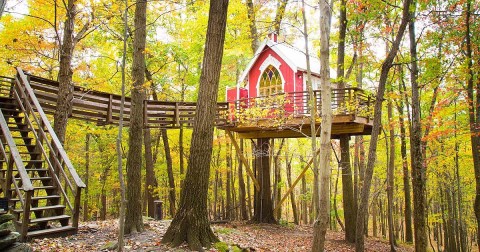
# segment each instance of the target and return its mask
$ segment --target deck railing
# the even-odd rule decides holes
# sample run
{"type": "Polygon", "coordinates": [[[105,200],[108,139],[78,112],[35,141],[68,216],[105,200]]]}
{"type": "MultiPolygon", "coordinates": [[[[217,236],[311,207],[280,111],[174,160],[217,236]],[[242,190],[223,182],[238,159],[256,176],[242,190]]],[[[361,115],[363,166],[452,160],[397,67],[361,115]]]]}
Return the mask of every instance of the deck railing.
{"type": "MultiPolygon", "coordinates": [[[[234,122],[245,122],[253,120],[258,120],[278,118],[285,118],[310,116],[310,95],[306,92],[289,92],[287,93],[281,93],[268,96],[262,96],[237,100],[232,104],[235,106],[230,108],[230,120],[234,122]]],[[[372,118],[373,105],[374,101],[373,96],[368,94],[364,90],[357,88],[346,88],[342,89],[332,89],[331,96],[331,104],[333,115],[354,115],[370,119],[372,118]]],[[[316,106],[317,117],[321,117],[321,90],[314,90],[314,103],[316,106]]]]}

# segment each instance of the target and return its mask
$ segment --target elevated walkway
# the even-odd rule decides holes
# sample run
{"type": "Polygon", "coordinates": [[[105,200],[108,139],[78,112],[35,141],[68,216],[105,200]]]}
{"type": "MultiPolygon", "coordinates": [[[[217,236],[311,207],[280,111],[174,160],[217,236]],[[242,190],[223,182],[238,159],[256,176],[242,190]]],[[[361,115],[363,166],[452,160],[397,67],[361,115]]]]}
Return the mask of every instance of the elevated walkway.
{"type": "MultiPolygon", "coordinates": [[[[26,74],[19,67],[15,78],[0,77],[0,192],[9,202],[8,209],[16,218],[16,227],[24,241],[40,237],[69,235],[77,232],[79,219],[81,192],[86,186],[81,180],[53,129],[47,115],[55,112],[58,89],[58,82],[26,74]]],[[[236,101],[231,103],[218,103],[215,126],[226,131],[238,147],[231,132],[237,132],[240,138],[281,138],[304,137],[310,135],[309,110],[307,104],[309,98],[306,93],[288,93],[270,97],[260,97],[236,101]]],[[[359,89],[337,89],[332,91],[334,114],[332,128],[332,138],[343,134],[354,135],[370,134],[372,125],[371,115],[372,98],[359,89]]],[[[118,124],[119,120],[121,96],[74,86],[73,95],[73,106],[70,118],[74,118],[94,122],[99,125],[118,124]]],[[[144,111],[144,128],[162,128],[173,129],[183,127],[192,127],[194,122],[196,103],[190,102],[173,102],[145,100],[143,105],[144,111]]],[[[124,118],[127,128],[129,124],[131,99],[126,96],[124,118]]],[[[315,103],[319,112],[321,100],[320,91],[315,91],[315,103]]],[[[256,178],[243,157],[249,176],[256,178]]],[[[255,184],[258,189],[258,182],[254,179],[255,184]]],[[[315,125],[320,126],[319,119],[315,125]]]]}

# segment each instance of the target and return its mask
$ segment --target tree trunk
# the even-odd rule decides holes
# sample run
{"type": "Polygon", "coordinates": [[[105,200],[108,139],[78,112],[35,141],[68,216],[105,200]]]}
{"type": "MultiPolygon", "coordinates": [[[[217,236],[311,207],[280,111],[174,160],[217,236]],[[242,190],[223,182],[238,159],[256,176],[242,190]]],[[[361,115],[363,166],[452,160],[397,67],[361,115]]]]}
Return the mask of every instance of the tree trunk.
{"type": "Polygon", "coordinates": [[[64,143],[68,117],[72,110],[73,92],[73,86],[72,79],[73,71],[71,67],[74,48],[74,34],[75,16],[77,11],[76,8],[75,0],[68,0],[66,7],[66,19],[64,25],[63,37],[60,49],[60,60],[58,76],[59,88],[58,90],[56,107],[54,115],[54,130],[61,143],[64,143]]]}
{"type": "Polygon", "coordinates": [[[255,166],[256,178],[260,185],[260,191],[254,189],[254,215],[252,218],[252,222],[265,223],[277,223],[273,211],[273,205],[271,189],[270,174],[270,153],[270,139],[265,138],[258,139],[254,150],[255,156],[255,166]]]}
{"type": "Polygon", "coordinates": [[[162,242],[176,247],[186,241],[192,250],[203,250],[203,247],[209,247],[211,243],[219,241],[209,226],[207,202],[211,160],[213,144],[214,122],[217,106],[217,96],[225,36],[228,0],[211,0],[209,14],[204,56],[200,81],[197,105],[195,113],[190,152],[185,180],[182,190],[179,208],[171,224],[163,237],[162,242]]]}
{"type": "MultiPolygon", "coordinates": [[[[403,174],[403,182],[404,190],[405,206],[404,210],[405,220],[405,241],[409,243],[413,242],[412,217],[411,203],[410,186],[410,181],[408,167],[407,152],[406,131],[405,127],[404,116],[403,95],[399,100],[398,106],[399,118],[400,129],[401,151],[402,162],[403,174]]],[[[400,74],[401,82],[403,80],[403,74],[400,74]]],[[[398,71],[401,73],[403,71],[398,71]]],[[[401,68],[401,66],[398,67],[401,68]]]]}
{"type": "Polygon", "coordinates": [[[321,99],[321,118],[320,141],[320,146],[319,171],[319,181],[315,182],[320,183],[318,195],[319,195],[319,204],[318,215],[314,225],[314,238],[312,247],[312,251],[324,251],[326,234],[330,217],[330,167],[331,145],[330,141],[331,137],[332,118],[330,77],[329,56],[331,7],[326,0],[320,0],[320,67],[321,99]]]}
{"type": "Polygon", "coordinates": [[[158,186],[154,170],[153,153],[152,155],[151,133],[150,129],[144,129],[144,135],[145,157],[145,167],[146,171],[145,180],[145,191],[147,206],[147,216],[154,218],[154,207],[154,201],[159,198],[154,195],[154,191],[158,186]]]}
{"type": "Polygon", "coordinates": [[[468,72],[467,77],[467,93],[469,108],[469,123],[471,143],[471,148],[472,152],[476,186],[475,188],[476,194],[474,205],[474,209],[476,220],[476,237],[477,247],[480,243],[480,171],[480,139],[479,132],[480,110],[478,107],[480,103],[480,94],[479,90],[480,86],[480,80],[474,89],[473,54],[472,50],[471,33],[470,29],[471,23],[471,0],[466,0],[465,17],[465,23],[466,31],[465,42],[468,72]],[[475,91],[476,89],[476,98],[475,95],[475,91]]]}
{"type": "Polygon", "coordinates": [[[133,54],[132,71],[133,87],[131,91],[130,126],[129,127],[129,147],[127,161],[127,173],[126,177],[127,181],[126,200],[127,200],[125,220],[125,234],[140,232],[144,231],[142,216],[141,177],[142,162],[143,126],[143,102],[145,98],[145,92],[144,88],[145,78],[145,60],[146,30],[146,14],[147,6],[146,2],[136,2],[135,17],[135,28],[133,44],[133,54]]]}
{"type": "Polygon", "coordinates": [[[280,34],[280,31],[281,23],[285,14],[286,7],[288,3],[288,0],[278,0],[277,4],[277,8],[273,26],[275,34],[280,34]]]}
{"type": "MultiPolygon", "coordinates": [[[[248,216],[246,200],[246,192],[244,179],[243,174],[243,164],[244,163],[239,160],[238,165],[238,177],[239,197],[239,201],[241,213],[241,219],[244,220],[248,220],[249,216],[248,216]]],[[[240,150],[243,154],[244,145],[243,147],[243,139],[240,139],[240,150]]]]}
{"type": "Polygon", "coordinates": [[[274,191],[274,204],[275,208],[277,208],[277,212],[273,214],[275,214],[275,218],[278,220],[282,219],[281,218],[282,209],[281,205],[277,207],[278,204],[280,204],[281,198],[282,197],[281,192],[281,184],[282,180],[281,177],[280,156],[282,150],[286,139],[282,139],[279,147],[273,159],[274,169],[274,187],[273,185],[274,191]]]}
{"type": "Polygon", "coordinates": [[[168,195],[169,201],[169,208],[170,216],[174,217],[176,206],[176,197],[175,184],[173,170],[173,165],[168,137],[167,130],[165,129],[161,129],[162,139],[164,147],[165,153],[165,157],[167,165],[168,183],[169,191],[168,195]]]}
{"type": "Polygon", "coordinates": [[[380,131],[382,111],[382,104],[384,96],[386,82],[390,68],[397,52],[408,22],[409,14],[409,9],[411,0],[404,0],[403,6],[402,19],[395,39],[391,49],[387,55],[385,60],[382,64],[381,73],[378,88],[374,111],[372,134],[370,142],[367,166],[365,167],[364,181],[361,192],[361,202],[358,209],[356,227],[356,252],[364,252],[364,219],[367,213],[366,211],[368,204],[371,182],[373,174],[373,170],[376,160],[376,150],[380,131]]]}
{"type": "Polygon", "coordinates": [[[250,38],[252,39],[251,45],[252,53],[255,53],[259,44],[259,40],[256,23],[255,12],[255,8],[253,2],[253,0],[246,0],[247,10],[247,14],[249,21],[250,34],[250,38]]]}
{"type": "Polygon", "coordinates": [[[422,133],[421,124],[419,88],[417,81],[418,74],[416,40],[415,31],[415,7],[416,3],[414,0],[410,8],[409,36],[410,40],[411,70],[412,103],[412,117],[410,135],[410,146],[412,173],[413,202],[414,208],[414,226],[415,248],[416,252],[422,252],[427,251],[428,243],[426,221],[426,210],[427,205],[426,198],[426,166],[423,154],[422,153],[422,133]]]}
{"type": "MultiPolygon", "coordinates": [[[[345,240],[354,244],[355,240],[356,204],[354,197],[351,163],[350,162],[350,148],[349,144],[350,136],[346,135],[341,135],[340,138],[341,160],[340,164],[342,172],[342,183],[343,201],[345,224],[345,240]]],[[[339,23],[339,36],[338,47],[337,68],[338,88],[345,88],[344,74],[345,54],[345,44],[347,23],[346,10],[346,0],[340,0],[339,23]]]]}
{"type": "MultiPolygon", "coordinates": [[[[395,159],[395,133],[394,129],[390,124],[389,137],[389,143],[390,145],[388,149],[389,153],[388,159],[387,180],[387,191],[388,213],[389,237],[390,251],[396,251],[396,244],[394,232],[395,229],[393,216],[394,212],[394,204],[393,200],[394,188],[394,181],[395,159]]],[[[388,112],[387,110],[388,117],[388,121],[392,123],[393,117],[393,107],[392,102],[390,99],[388,102],[388,112]]]]}
{"type": "MultiPolygon", "coordinates": [[[[295,194],[293,190],[290,194],[292,209],[294,220],[294,222],[297,226],[299,223],[298,212],[296,203],[295,194]]],[[[286,160],[287,164],[286,170],[287,176],[287,183],[289,188],[290,188],[292,184],[292,180],[291,176],[292,170],[291,164],[292,158],[290,158],[290,161],[286,160]]]]}
{"type": "Polygon", "coordinates": [[[87,132],[85,142],[85,176],[84,180],[86,185],[84,198],[83,221],[88,221],[89,211],[88,203],[89,197],[88,184],[89,180],[90,154],[90,140],[91,134],[87,132]]]}
{"type": "Polygon", "coordinates": [[[233,204],[233,200],[231,196],[231,191],[233,191],[231,187],[231,179],[232,181],[231,174],[232,160],[231,156],[232,152],[229,152],[230,148],[229,144],[227,142],[226,151],[226,160],[227,164],[226,183],[226,211],[226,219],[228,220],[232,220],[233,204]]]}
{"type": "Polygon", "coordinates": [[[306,183],[307,185],[305,176],[302,177],[302,181],[301,194],[302,194],[301,201],[301,206],[302,224],[306,225],[307,223],[308,225],[308,216],[307,201],[306,196],[307,192],[306,183]]]}

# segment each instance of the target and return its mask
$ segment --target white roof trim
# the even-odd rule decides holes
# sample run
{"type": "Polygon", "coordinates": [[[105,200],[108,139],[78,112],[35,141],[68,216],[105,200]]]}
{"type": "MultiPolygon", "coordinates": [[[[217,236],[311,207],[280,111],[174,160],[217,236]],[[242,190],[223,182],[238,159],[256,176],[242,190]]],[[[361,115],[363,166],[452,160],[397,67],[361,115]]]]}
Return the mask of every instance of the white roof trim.
{"type": "Polygon", "coordinates": [[[269,39],[265,39],[260,45],[255,53],[253,58],[252,58],[240,77],[238,81],[243,82],[252,68],[255,63],[260,55],[264,50],[265,46],[267,46],[270,48],[281,57],[294,72],[297,72],[297,67],[295,63],[293,62],[277,48],[276,47],[277,43],[273,42],[269,39]]]}

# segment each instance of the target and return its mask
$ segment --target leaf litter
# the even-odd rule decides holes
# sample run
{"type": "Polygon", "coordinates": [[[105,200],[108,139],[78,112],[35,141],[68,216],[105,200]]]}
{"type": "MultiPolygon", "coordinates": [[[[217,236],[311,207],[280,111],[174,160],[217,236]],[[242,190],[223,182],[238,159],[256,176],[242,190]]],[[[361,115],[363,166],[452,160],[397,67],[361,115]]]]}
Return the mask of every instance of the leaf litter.
{"type": "MultiPolygon", "coordinates": [[[[212,225],[213,230],[221,241],[232,246],[236,246],[244,251],[256,251],[260,252],[275,251],[310,251],[313,238],[313,231],[311,226],[304,225],[296,226],[287,226],[267,224],[248,224],[244,222],[232,222],[225,224],[218,224],[212,225]]],[[[106,221],[94,221],[81,223],[77,234],[68,237],[36,239],[30,243],[34,251],[82,252],[107,251],[113,248],[116,243],[118,235],[118,220],[108,220],[106,221]]],[[[160,242],[170,223],[168,220],[157,221],[148,219],[144,220],[145,232],[125,235],[125,251],[161,251],[170,252],[189,251],[186,244],[176,248],[171,248],[160,242]]],[[[354,244],[344,241],[344,232],[327,231],[326,251],[351,252],[355,251],[354,244]]],[[[365,245],[366,251],[390,251],[389,242],[383,239],[368,237],[365,245]]],[[[411,245],[401,245],[396,251],[410,252],[414,251],[411,245]]],[[[205,251],[219,251],[213,247],[205,251]]]]}

